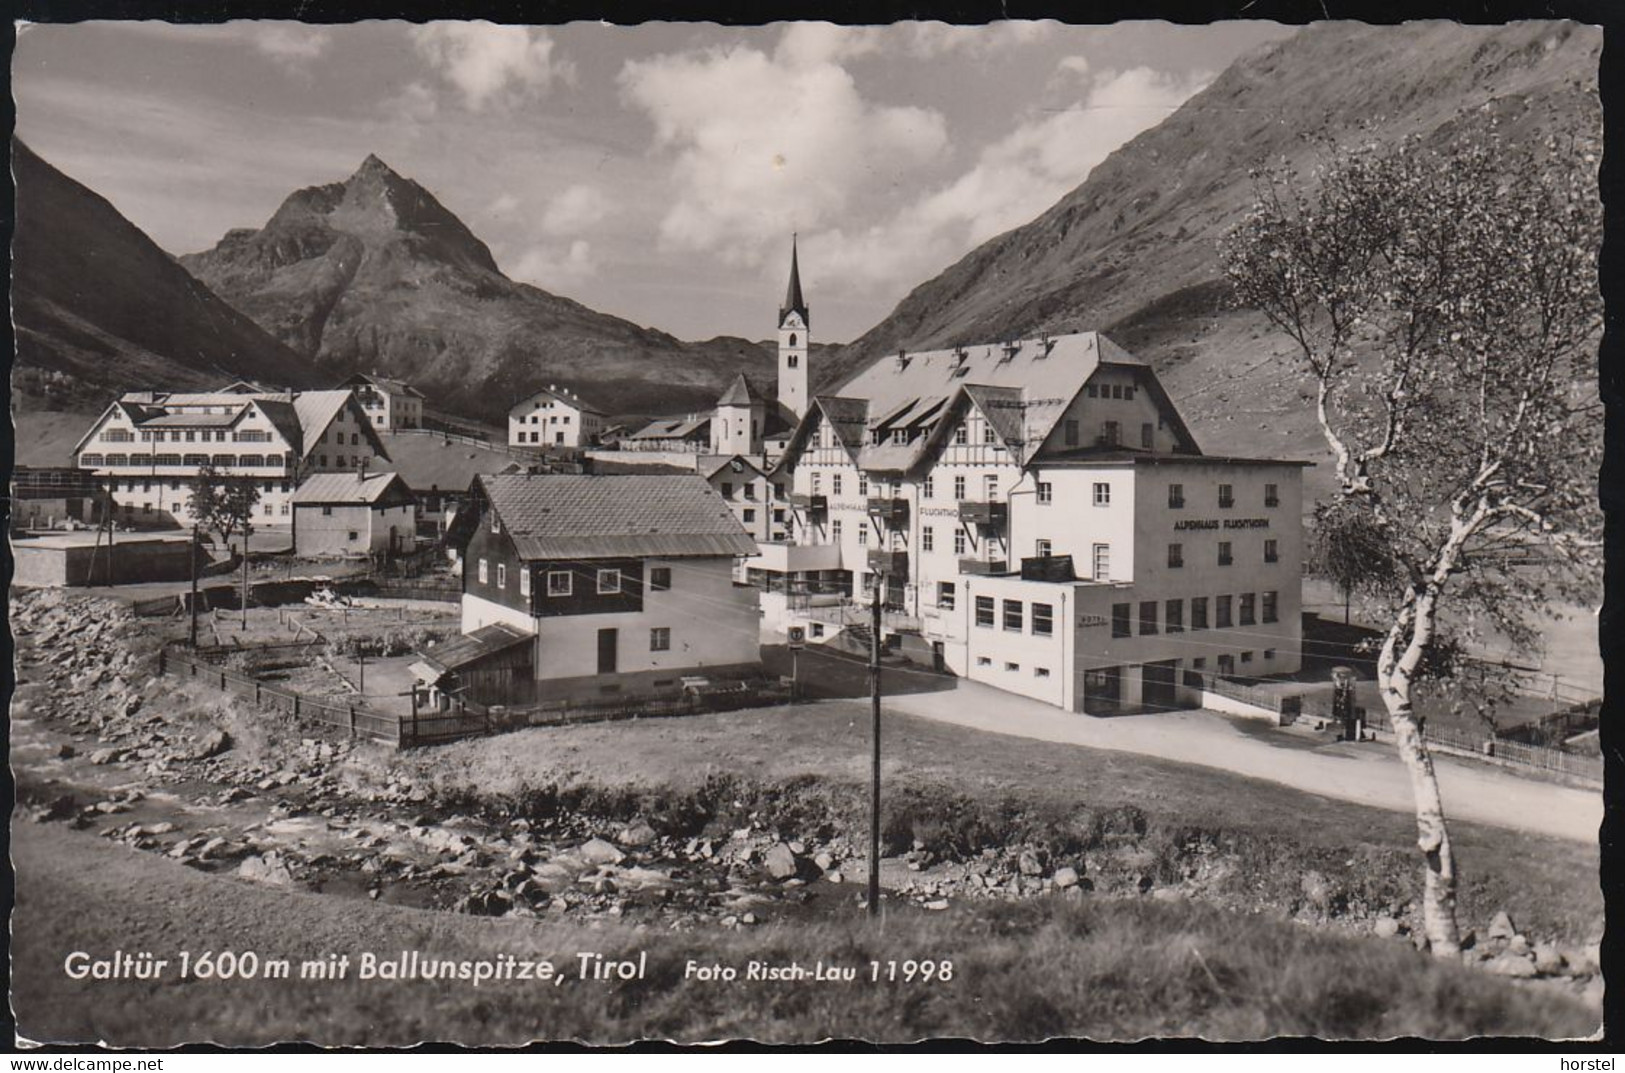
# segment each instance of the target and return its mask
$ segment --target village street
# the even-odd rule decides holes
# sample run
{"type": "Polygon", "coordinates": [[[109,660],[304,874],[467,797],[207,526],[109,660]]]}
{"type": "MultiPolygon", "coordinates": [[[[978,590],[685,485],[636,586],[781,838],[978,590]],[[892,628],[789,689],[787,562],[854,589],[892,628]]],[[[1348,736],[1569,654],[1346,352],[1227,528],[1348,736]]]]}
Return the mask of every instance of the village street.
{"type": "MultiPolygon", "coordinates": [[[[960,680],[951,690],[887,696],[886,707],[907,714],[992,732],[1121,751],[1221,769],[1286,785],[1306,792],[1403,812],[1414,809],[1409,777],[1390,744],[1327,742],[1323,737],[1286,729],[1280,730],[1205,711],[1186,711],[1102,718],[1073,714],[978,683],[960,680]]],[[[1491,766],[1438,756],[1434,757],[1448,817],[1595,844],[1602,815],[1601,793],[1512,774],[1491,766]]]]}

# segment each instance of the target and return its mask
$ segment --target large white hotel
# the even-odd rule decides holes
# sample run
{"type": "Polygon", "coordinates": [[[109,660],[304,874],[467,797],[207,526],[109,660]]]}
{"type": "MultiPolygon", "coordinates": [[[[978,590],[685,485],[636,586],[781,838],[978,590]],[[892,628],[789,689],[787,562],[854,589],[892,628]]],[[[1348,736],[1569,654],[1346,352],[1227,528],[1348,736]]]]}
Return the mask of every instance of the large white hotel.
{"type": "Polygon", "coordinates": [[[780,399],[808,399],[779,469],[791,475],[792,524],[786,542],[763,543],[747,565],[762,594],[768,626],[801,625],[815,641],[868,622],[869,593],[878,589],[888,641],[926,653],[955,673],[1071,710],[1099,714],[1191,704],[1201,674],[1255,677],[1294,672],[1301,662],[1301,462],[1204,456],[1153,370],[1098,333],[1089,332],[898,355],[881,360],[830,394],[806,395],[808,310],[795,284],[780,316],[780,399]]]}

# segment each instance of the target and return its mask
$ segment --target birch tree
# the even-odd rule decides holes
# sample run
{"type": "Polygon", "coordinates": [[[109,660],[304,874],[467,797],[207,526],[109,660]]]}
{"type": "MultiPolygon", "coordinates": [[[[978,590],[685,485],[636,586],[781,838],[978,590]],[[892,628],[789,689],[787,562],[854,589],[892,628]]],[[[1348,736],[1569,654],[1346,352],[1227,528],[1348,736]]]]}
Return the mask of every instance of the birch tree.
{"type": "Polygon", "coordinates": [[[1501,142],[1493,127],[1459,135],[1443,150],[1413,138],[1395,146],[1322,146],[1309,173],[1281,170],[1255,175],[1257,202],[1224,241],[1223,258],[1239,304],[1259,310],[1290,343],[1298,369],[1313,387],[1320,430],[1334,461],[1337,510],[1358,512],[1382,540],[1392,576],[1370,578],[1385,616],[1376,679],[1414,793],[1419,846],[1425,861],[1423,924],[1435,955],[1458,955],[1457,876],[1441,794],[1412,692],[1429,667],[1445,665],[1441,615],[1456,635],[1470,640],[1490,626],[1522,646],[1539,643],[1526,612],[1557,600],[1596,601],[1601,525],[1595,490],[1601,458],[1602,424],[1594,361],[1602,314],[1597,272],[1602,220],[1596,185],[1597,153],[1585,143],[1555,139],[1515,149],[1501,142]]]}

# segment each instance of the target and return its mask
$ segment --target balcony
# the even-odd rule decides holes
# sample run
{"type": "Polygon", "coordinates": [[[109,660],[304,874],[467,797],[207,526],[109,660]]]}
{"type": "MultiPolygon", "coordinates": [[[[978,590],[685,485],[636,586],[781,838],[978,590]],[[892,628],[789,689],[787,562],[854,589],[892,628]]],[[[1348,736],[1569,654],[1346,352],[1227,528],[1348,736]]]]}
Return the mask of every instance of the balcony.
{"type": "Polygon", "coordinates": [[[976,558],[960,558],[958,562],[959,573],[964,575],[983,576],[999,575],[1009,573],[1008,562],[1004,560],[987,560],[976,558]]]}
{"type": "Polygon", "coordinates": [[[1008,503],[999,502],[962,501],[959,504],[959,517],[962,522],[988,528],[997,528],[1005,526],[1008,522],[1008,503]]]}
{"type": "Polygon", "coordinates": [[[867,502],[867,513],[882,524],[892,529],[905,529],[908,522],[908,500],[898,497],[868,497],[867,502]]]}
{"type": "Polygon", "coordinates": [[[904,551],[891,551],[871,549],[867,556],[869,571],[881,574],[893,579],[904,580],[908,577],[908,553],[904,551]]]}
{"type": "Polygon", "coordinates": [[[828,513],[828,500],[826,496],[821,494],[791,493],[788,498],[792,509],[803,510],[812,515],[828,513]]]}

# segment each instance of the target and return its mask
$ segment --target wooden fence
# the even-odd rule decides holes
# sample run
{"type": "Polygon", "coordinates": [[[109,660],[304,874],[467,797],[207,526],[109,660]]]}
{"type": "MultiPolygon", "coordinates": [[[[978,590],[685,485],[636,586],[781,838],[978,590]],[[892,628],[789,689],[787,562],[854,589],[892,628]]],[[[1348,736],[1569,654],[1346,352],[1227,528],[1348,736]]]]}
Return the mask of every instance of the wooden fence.
{"type": "Polygon", "coordinates": [[[251,676],[235,672],[170,649],[159,651],[158,668],[160,675],[173,674],[203,681],[224,691],[251,701],[260,708],[284,712],[298,718],[307,718],[348,731],[352,737],[363,736],[398,747],[402,747],[401,720],[396,716],[372,711],[358,705],[337,703],[327,699],[318,699],[269,685],[251,676]]]}

